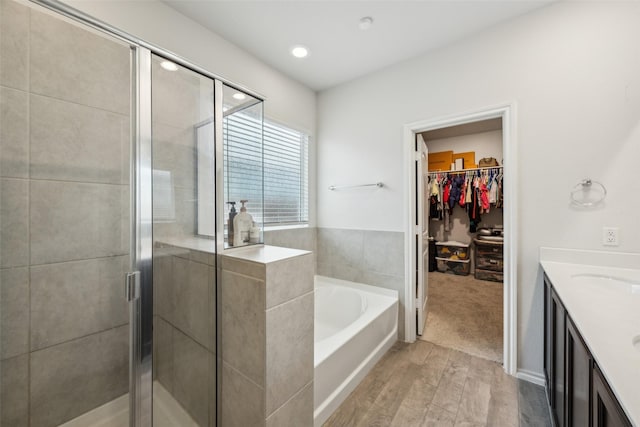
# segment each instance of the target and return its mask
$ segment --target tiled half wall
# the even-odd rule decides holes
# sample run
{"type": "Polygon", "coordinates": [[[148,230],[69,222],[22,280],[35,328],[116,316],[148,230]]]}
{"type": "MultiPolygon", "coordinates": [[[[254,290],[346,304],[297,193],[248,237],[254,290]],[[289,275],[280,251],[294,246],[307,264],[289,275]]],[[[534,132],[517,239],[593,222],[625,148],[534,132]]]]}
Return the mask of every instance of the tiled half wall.
{"type": "Polygon", "coordinates": [[[398,333],[399,339],[404,339],[404,270],[404,234],[400,232],[323,228],[317,228],[317,274],[381,287],[398,291],[400,303],[398,313],[398,333]]]}
{"type": "Polygon", "coordinates": [[[398,325],[400,339],[404,339],[404,273],[405,269],[404,250],[404,233],[383,231],[308,227],[279,230],[267,230],[264,234],[265,243],[271,245],[312,251],[314,255],[316,274],[377,286],[398,291],[400,300],[398,325]]]}

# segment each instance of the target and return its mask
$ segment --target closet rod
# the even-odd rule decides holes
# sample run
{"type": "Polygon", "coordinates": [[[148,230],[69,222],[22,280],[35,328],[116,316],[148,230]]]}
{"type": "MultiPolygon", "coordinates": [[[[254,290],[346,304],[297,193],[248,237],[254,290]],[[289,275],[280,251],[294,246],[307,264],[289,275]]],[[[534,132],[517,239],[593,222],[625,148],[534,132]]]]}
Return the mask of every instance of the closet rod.
{"type": "Polygon", "coordinates": [[[441,170],[435,171],[428,171],[428,174],[449,173],[458,173],[472,171],[478,171],[494,169],[501,169],[504,167],[502,166],[491,166],[489,167],[471,168],[467,169],[455,170],[439,171],[441,170]]]}

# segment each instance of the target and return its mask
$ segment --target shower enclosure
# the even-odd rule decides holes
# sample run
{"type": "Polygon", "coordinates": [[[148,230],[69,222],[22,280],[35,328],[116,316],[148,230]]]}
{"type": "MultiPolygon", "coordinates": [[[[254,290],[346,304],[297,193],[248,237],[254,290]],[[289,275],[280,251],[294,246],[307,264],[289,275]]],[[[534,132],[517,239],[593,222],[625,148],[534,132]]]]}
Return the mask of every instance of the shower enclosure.
{"type": "MultiPolygon", "coordinates": [[[[224,147],[232,132],[238,135],[237,145],[251,147],[262,138],[262,100],[172,55],[82,15],[56,2],[0,1],[0,426],[85,426],[94,424],[120,426],[215,426],[220,414],[216,403],[222,389],[216,373],[221,351],[216,319],[220,300],[217,294],[216,255],[228,244],[223,211],[225,181],[237,171],[224,147]],[[242,116],[244,121],[228,121],[231,116],[242,116]]],[[[261,230],[261,193],[250,194],[251,186],[262,186],[261,159],[251,153],[256,177],[240,179],[233,197],[251,200],[256,230],[261,230]]]]}

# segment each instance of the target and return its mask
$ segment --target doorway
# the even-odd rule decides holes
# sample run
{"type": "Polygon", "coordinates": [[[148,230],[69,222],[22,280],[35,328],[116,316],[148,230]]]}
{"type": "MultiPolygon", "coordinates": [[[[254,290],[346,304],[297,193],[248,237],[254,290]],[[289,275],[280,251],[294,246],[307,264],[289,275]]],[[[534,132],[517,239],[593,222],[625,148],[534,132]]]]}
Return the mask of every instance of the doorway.
{"type": "MultiPolygon", "coordinates": [[[[503,187],[505,204],[503,208],[504,252],[504,268],[503,273],[501,318],[502,322],[502,343],[503,353],[501,359],[506,372],[513,375],[516,370],[516,264],[511,261],[516,259],[516,237],[515,212],[516,200],[515,165],[516,157],[514,139],[514,105],[507,104],[501,106],[461,115],[412,123],[405,126],[405,166],[407,219],[408,225],[406,232],[405,245],[407,264],[407,278],[405,290],[408,302],[405,323],[407,330],[407,341],[412,342],[418,337],[420,316],[424,321],[428,316],[428,311],[420,313],[422,309],[430,309],[429,298],[419,299],[420,287],[424,288],[424,297],[429,295],[429,275],[426,271],[428,266],[428,242],[423,241],[434,231],[429,232],[424,190],[428,182],[428,164],[422,160],[430,153],[427,140],[425,144],[426,155],[418,142],[422,142],[425,132],[431,132],[440,129],[480,122],[492,121],[501,123],[502,131],[501,145],[504,162],[502,172],[504,181],[509,183],[503,187]]],[[[447,276],[452,279],[460,279],[464,276],[447,276]]]]}
{"type": "Polygon", "coordinates": [[[501,117],[431,130],[418,134],[428,149],[427,172],[423,180],[425,223],[428,223],[428,268],[423,273],[428,279],[429,310],[424,320],[424,327],[418,329],[420,339],[492,361],[502,363],[503,347],[503,216],[502,129],[501,117]]]}

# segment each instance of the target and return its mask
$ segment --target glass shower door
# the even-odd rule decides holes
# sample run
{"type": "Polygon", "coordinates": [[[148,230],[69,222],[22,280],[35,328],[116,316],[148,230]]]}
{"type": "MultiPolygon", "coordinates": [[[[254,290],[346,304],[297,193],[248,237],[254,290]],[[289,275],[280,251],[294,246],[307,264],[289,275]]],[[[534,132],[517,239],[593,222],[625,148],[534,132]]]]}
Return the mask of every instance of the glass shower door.
{"type": "Polygon", "coordinates": [[[0,105],[0,199],[1,371],[0,424],[4,426],[30,425],[34,426],[91,425],[104,420],[116,425],[128,425],[129,357],[129,324],[128,305],[123,292],[123,278],[131,266],[130,204],[131,122],[131,45],[30,4],[4,0],[0,4],[0,105]]]}
{"type": "Polygon", "coordinates": [[[216,426],[216,335],[215,208],[214,80],[153,54],[151,64],[153,175],[153,426],[216,426]]]}

